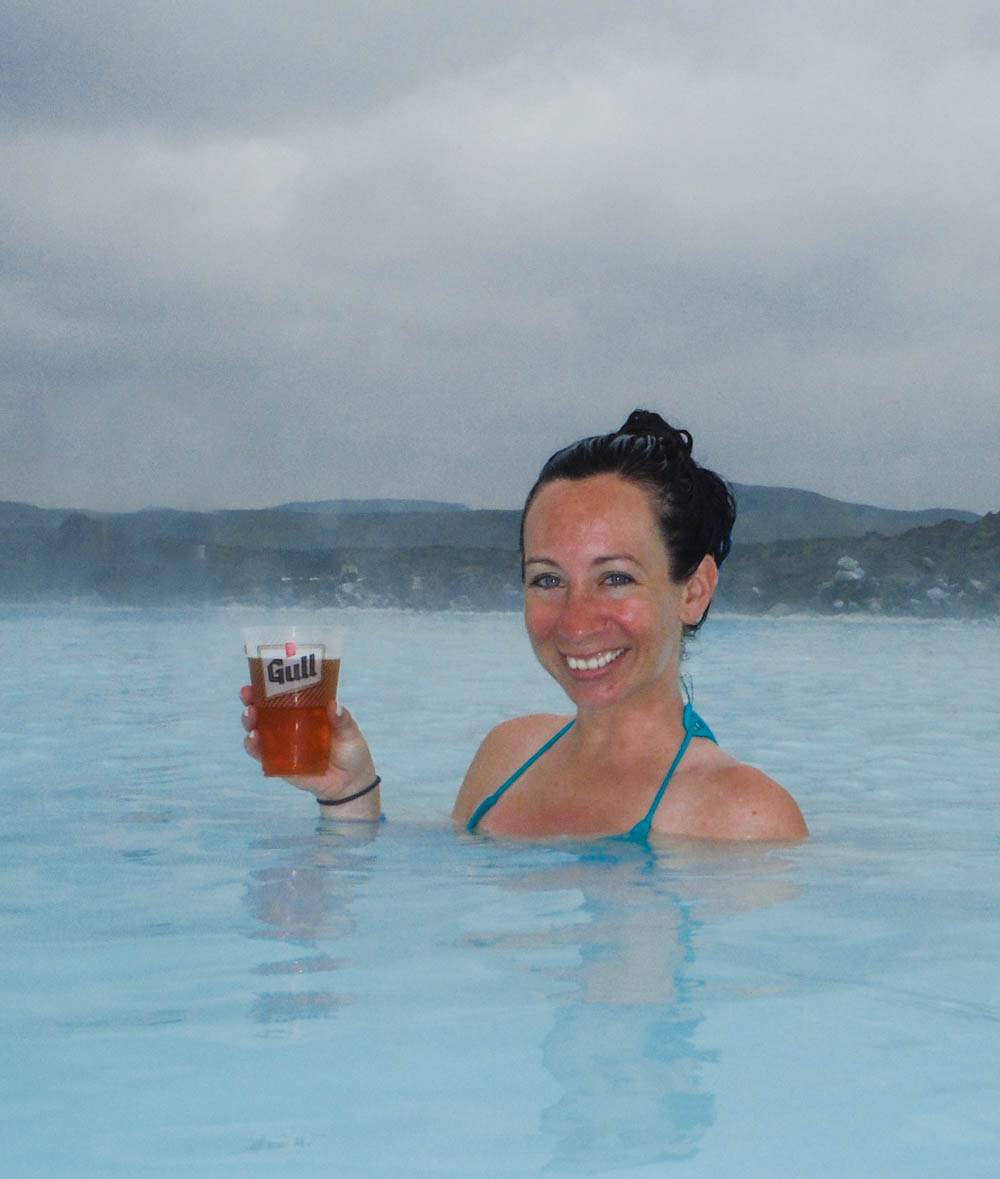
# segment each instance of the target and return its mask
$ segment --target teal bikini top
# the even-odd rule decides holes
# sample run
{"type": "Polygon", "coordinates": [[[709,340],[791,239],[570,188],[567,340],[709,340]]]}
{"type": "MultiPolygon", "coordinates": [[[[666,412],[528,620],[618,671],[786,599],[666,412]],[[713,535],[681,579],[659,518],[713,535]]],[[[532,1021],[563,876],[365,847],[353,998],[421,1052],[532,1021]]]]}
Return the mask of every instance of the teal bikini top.
{"type": "MultiPolygon", "coordinates": [[[[686,702],[683,717],[685,736],[659,788],[645,817],[619,838],[644,842],[648,837],[654,814],[669,784],[693,737],[702,737],[717,743],[712,731],[706,723],[695,711],[690,702],[686,702]]],[[[496,791],[481,802],[467,823],[467,831],[473,832],[486,814],[492,809],[507,790],[550,748],[573,726],[575,720],[565,725],[508,778],[496,791]]]]}

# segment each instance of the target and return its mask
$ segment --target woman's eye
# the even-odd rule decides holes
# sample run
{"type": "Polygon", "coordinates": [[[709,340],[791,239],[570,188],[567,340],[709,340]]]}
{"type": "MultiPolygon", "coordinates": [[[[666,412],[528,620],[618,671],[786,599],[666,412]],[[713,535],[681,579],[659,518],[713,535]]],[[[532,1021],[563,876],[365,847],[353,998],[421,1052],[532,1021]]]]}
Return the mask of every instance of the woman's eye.
{"type": "Polygon", "coordinates": [[[634,577],[624,572],[617,571],[606,574],[605,583],[612,586],[622,586],[634,583],[634,577]]]}
{"type": "Polygon", "coordinates": [[[559,579],[555,574],[549,573],[542,573],[534,577],[531,582],[532,586],[544,589],[556,588],[560,584],[559,579]]]}

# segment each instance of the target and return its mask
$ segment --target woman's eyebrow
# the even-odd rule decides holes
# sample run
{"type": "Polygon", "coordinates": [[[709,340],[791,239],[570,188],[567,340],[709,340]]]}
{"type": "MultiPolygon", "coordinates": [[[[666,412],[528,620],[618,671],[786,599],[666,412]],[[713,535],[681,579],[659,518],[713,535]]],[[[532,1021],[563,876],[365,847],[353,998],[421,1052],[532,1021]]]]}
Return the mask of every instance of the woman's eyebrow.
{"type": "Polygon", "coordinates": [[[625,552],[603,556],[595,557],[592,564],[611,563],[621,561],[627,561],[636,564],[640,564],[640,561],[632,554],[625,552]]]}
{"type": "MultiPolygon", "coordinates": [[[[595,565],[625,561],[638,565],[641,564],[638,558],[628,552],[613,554],[594,557],[590,564],[595,565]]],[[[558,567],[559,563],[555,559],[545,556],[525,557],[524,566],[536,564],[558,567]]]]}

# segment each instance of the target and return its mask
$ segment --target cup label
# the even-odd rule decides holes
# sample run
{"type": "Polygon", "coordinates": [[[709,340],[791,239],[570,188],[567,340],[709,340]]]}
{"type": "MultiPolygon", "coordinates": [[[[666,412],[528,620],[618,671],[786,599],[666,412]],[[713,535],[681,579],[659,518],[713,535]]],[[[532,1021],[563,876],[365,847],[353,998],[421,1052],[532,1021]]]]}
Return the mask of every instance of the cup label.
{"type": "Polygon", "coordinates": [[[287,644],[280,646],[263,646],[258,649],[263,666],[265,698],[296,692],[321,683],[324,649],[323,645],[313,646],[287,644]],[[287,653],[288,648],[292,649],[291,658],[287,653]]]}

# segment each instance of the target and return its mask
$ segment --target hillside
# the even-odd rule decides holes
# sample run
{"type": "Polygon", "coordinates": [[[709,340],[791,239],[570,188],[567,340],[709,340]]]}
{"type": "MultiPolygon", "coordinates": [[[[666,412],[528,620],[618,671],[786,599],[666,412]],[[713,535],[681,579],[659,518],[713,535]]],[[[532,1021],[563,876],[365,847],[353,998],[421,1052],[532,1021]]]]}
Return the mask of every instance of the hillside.
{"type": "Polygon", "coordinates": [[[880,613],[926,617],[1000,617],[1000,513],[993,513],[970,522],[948,519],[929,527],[913,529],[895,537],[870,533],[863,537],[819,538],[736,546],[723,568],[718,599],[719,606],[746,612],[778,614],[797,610],[880,613]]]}
{"type": "MultiPolygon", "coordinates": [[[[72,515],[105,521],[132,544],[168,539],[251,548],[310,549],[336,547],[391,549],[441,545],[468,548],[517,548],[520,510],[488,509],[473,510],[457,504],[407,500],[335,500],[280,505],[262,509],[230,509],[202,512],[157,508],[118,514],[40,508],[24,503],[0,502],[0,531],[35,528],[55,532],[72,515]]],[[[739,510],[733,541],[736,545],[826,537],[859,537],[873,531],[889,537],[951,518],[969,522],[976,520],[976,514],[959,510],[898,511],[838,501],[808,491],[734,484],[739,510]]]]}
{"type": "Polygon", "coordinates": [[[313,514],[358,514],[385,513],[389,514],[468,511],[465,504],[420,500],[372,499],[362,500],[338,499],[334,500],[295,502],[278,505],[272,510],[287,512],[295,512],[313,514]]]}
{"type": "Polygon", "coordinates": [[[738,507],[738,515],[733,537],[735,544],[750,544],[781,540],[799,540],[823,537],[861,537],[871,533],[896,536],[916,528],[929,527],[948,519],[955,519],[970,523],[979,518],[975,513],[954,509],[937,508],[918,511],[895,510],[837,500],[812,492],[786,488],[732,484],[738,507]]]}
{"type": "MultiPolygon", "coordinates": [[[[518,514],[429,504],[418,510],[376,501],[370,510],[346,511],[339,506],[300,511],[296,504],[261,510],[198,513],[156,509],[120,515],[82,513],[0,503],[0,600],[20,602],[84,599],[145,605],[190,602],[254,602],[265,606],[358,604],[429,608],[507,609],[519,607],[518,514]]],[[[738,488],[746,510],[720,584],[718,607],[758,613],[863,611],[938,617],[997,617],[1000,613],[1000,514],[941,519],[917,528],[910,522],[947,514],[894,512],[851,505],[785,489],[738,488]],[[825,529],[850,522],[856,531],[832,537],[825,529]],[[867,527],[881,522],[883,533],[867,527]]]]}

